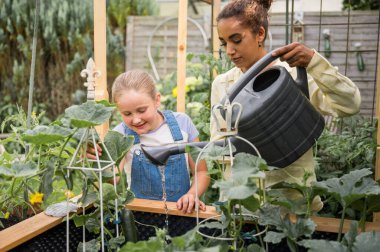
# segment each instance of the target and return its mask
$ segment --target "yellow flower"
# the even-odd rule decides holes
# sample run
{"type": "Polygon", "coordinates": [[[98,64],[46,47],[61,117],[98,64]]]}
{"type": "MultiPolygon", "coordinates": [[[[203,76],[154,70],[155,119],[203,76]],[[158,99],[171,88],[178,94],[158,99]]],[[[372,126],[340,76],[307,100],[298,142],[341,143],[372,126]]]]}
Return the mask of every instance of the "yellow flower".
{"type": "Polygon", "coordinates": [[[34,110],[31,115],[32,118],[35,119],[36,119],[37,115],[36,117],[36,112],[34,110]]]}
{"type": "Polygon", "coordinates": [[[30,203],[34,205],[34,204],[38,203],[42,203],[42,199],[44,195],[45,194],[37,192],[34,194],[30,194],[29,199],[30,203]]]}
{"type": "Polygon", "coordinates": [[[177,97],[178,91],[178,86],[174,87],[176,88],[173,88],[172,92],[172,96],[175,97],[177,97]]]}
{"type": "MultiPolygon", "coordinates": [[[[173,97],[177,97],[178,93],[178,86],[176,86],[176,87],[172,89],[172,95],[173,97]]],[[[190,89],[191,88],[187,85],[185,85],[185,92],[187,93],[190,89]]]]}
{"type": "Polygon", "coordinates": [[[9,212],[6,212],[4,218],[7,219],[9,218],[10,214],[9,212]]]}
{"type": "Polygon", "coordinates": [[[65,196],[69,198],[70,199],[74,197],[75,195],[72,191],[68,190],[65,191],[65,196]]]}

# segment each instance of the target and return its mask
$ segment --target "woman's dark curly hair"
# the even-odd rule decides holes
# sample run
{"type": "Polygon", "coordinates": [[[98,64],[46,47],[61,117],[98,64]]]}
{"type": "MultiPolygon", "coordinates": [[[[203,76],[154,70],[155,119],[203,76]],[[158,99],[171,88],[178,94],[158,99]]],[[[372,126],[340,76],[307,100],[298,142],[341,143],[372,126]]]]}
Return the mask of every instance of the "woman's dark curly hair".
{"type": "Polygon", "coordinates": [[[217,22],[223,19],[231,18],[231,17],[235,18],[240,21],[242,26],[250,28],[253,34],[257,34],[261,26],[263,26],[265,30],[265,35],[266,37],[268,26],[268,12],[271,6],[273,0],[234,0],[226,5],[223,9],[219,14],[217,18],[217,22]]]}

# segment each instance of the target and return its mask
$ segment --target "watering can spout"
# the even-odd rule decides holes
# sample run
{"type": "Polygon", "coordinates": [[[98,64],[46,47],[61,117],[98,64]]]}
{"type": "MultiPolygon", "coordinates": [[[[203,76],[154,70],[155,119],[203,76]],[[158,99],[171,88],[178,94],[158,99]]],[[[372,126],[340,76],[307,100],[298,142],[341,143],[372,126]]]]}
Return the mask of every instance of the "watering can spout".
{"type": "MultiPolygon", "coordinates": [[[[204,148],[210,142],[192,142],[190,143],[178,143],[170,144],[162,146],[148,146],[143,144],[141,145],[141,149],[146,157],[154,164],[160,166],[165,165],[168,159],[171,155],[181,154],[186,152],[186,146],[196,147],[200,148],[204,148]]],[[[220,140],[213,143],[216,145],[223,146],[225,142],[224,140],[220,140]]]]}

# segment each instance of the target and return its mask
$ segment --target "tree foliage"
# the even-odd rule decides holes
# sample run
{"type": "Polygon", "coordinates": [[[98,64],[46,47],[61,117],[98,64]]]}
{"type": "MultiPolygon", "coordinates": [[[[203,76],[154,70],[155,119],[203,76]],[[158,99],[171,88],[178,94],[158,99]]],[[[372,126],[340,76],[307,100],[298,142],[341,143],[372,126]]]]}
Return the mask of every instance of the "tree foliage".
{"type": "MultiPolygon", "coordinates": [[[[34,103],[48,103],[47,112],[50,117],[54,117],[62,113],[65,108],[71,105],[71,96],[78,89],[83,89],[84,80],[79,74],[86,64],[89,57],[93,57],[93,1],[67,0],[63,1],[40,1],[39,20],[37,42],[36,69],[35,78],[34,103]]],[[[0,65],[0,104],[12,102],[26,107],[28,96],[28,87],[32,54],[32,46],[34,26],[35,1],[25,0],[1,0],[0,5],[0,65]]],[[[108,83],[112,83],[115,76],[124,70],[124,59],[125,55],[124,44],[126,20],[128,15],[151,15],[155,13],[155,2],[147,1],[117,0],[119,1],[107,1],[108,29],[107,29],[108,83]]]]}
{"type": "Polygon", "coordinates": [[[343,10],[346,10],[350,8],[353,10],[378,10],[380,5],[379,0],[343,0],[343,10]]]}

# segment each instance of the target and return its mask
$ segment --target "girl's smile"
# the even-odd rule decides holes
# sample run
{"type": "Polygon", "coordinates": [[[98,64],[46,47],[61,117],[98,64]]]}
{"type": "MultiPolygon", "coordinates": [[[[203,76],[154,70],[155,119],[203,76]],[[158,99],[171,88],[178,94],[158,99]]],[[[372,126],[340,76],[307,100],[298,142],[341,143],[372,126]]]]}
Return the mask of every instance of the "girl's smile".
{"type": "Polygon", "coordinates": [[[156,129],[161,125],[163,121],[163,117],[158,111],[160,103],[160,95],[158,92],[155,98],[151,97],[148,93],[144,92],[138,91],[132,89],[124,92],[119,96],[117,104],[118,109],[122,116],[124,123],[138,134],[145,134],[156,129]]]}

